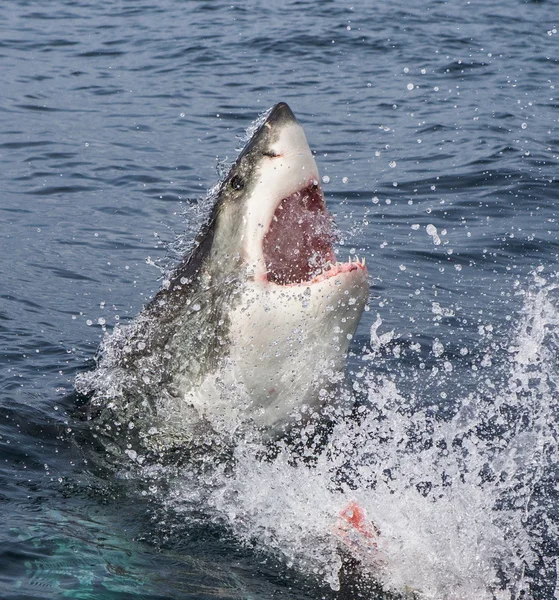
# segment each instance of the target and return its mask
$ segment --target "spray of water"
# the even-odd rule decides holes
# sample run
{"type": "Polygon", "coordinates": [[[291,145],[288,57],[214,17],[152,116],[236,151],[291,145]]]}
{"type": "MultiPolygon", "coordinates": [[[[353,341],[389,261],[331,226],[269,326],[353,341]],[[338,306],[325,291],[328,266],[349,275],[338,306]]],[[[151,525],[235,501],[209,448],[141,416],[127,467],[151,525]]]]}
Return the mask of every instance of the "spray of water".
{"type": "MultiPolygon", "coordinates": [[[[375,374],[372,356],[365,356],[359,387],[366,392],[366,402],[350,417],[341,411],[326,447],[307,450],[312,459],[296,460],[287,444],[272,458],[262,459],[262,449],[257,442],[243,441],[235,448],[235,466],[231,470],[207,473],[196,484],[204,490],[204,501],[216,519],[226,523],[240,539],[282,556],[286,562],[338,589],[343,553],[351,553],[359,562],[363,573],[370,572],[388,590],[434,600],[475,600],[531,597],[534,577],[555,570],[555,563],[545,556],[545,545],[558,534],[549,494],[556,491],[551,476],[559,463],[557,426],[558,388],[557,360],[559,313],[559,286],[537,277],[532,290],[524,294],[524,307],[517,326],[507,344],[486,349],[487,369],[480,370],[475,391],[461,395],[458,389],[453,415],[442,418],[435,406],[417,405],[413,392],[401,393],[397,382],[375,374]],[[357,506],[368,523],[374,524],[375,538],[361,534],[350,540],[341,517],[348,506],[357,506]]],[[[192,480],[186,485],[178,477],[169,501],[176,509],[184,499],[192,503],[192,480]]],[[[374,352],[393,336],[378,336],[376,321],[372,340],[374,352]]],[[[440,369],[437,377],[456,377],[455,373],[440,369]]]]}

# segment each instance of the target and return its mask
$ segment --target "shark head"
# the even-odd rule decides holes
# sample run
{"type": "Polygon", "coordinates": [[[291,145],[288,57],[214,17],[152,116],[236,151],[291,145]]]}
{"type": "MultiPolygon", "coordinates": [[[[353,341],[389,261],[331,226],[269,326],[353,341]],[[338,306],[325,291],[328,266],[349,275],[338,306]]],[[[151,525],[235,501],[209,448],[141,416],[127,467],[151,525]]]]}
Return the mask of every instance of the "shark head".
{"type": "Polygon", "coordinates": [[[303,130],[287,104],[279,103],[269,110],[252,129],[251,136],[226,177],[217,187],[217,200],[214,207],[212,250],[214,265],[222,271],[229,271],[227,264],[241,265],[248,278],[272,286],[288,287],[310,285],[344,273],[353,273],[353,277],[363,278],[365,267],[359,262],[338,263],[334,249],[335,237],[332,220],[327,210],[316,163],[303,130]]]}
{"type": "Polygon", "coordinates": [[[208,227],[197,242],[202,254],[193,263],[199,265],[201,277],[206,277],[208,287],[219,287],[211,296],[220,298],[219,309],[214,311],[213,321],[224,324],[218,337],[223,350],[216,369],[206,371],[204,377],[193,386],[192,375],[185,371],[179,386],[181,395],[202,414],[229,429],[239,422],[248,419],[262,429],[277,432],[302,409],[310,412],[325,402],[335,384],[342,380],[350,340],[355,331],[368,296],[367,269],[361,260],[338,262],[334,247],[335,236],[332,219],[327,209],[316,164],[303,129],[286,103],[279,103],[270,109],[252,128],[249,139],[225,178],[214,191],[216,199],[208,227]]]}

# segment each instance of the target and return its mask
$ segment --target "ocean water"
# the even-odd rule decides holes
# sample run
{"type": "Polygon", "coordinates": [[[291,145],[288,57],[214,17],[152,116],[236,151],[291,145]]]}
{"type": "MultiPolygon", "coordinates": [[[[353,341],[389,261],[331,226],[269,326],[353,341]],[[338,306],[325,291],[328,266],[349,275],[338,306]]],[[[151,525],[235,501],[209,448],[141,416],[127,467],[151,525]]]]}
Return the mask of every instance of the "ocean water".
{"type": "Polygon", "coordinates": [[[291,1],[284,3],[161,0],[157,2],[12,0],[0,7],[0,58],[3,76],[0,109],[1,250],[0,357],[0,597],[4,599],[255,599],[390,598],[407,595],[439,600],[558,599],[559,507],[559,280],[558,169],[559,157],[559,19],[555,2],[441,2],[291,1]],[[234,159],[244,130],[259,113],[278,101],[288,102],[303,125],[319,166],[327,201],[341,231],[339,254],[366,256],[371,286],[370,300],[351,349],[349,376],[360,405],[356,418],[339,421],[325,450],[311,464],[294,462],[286,449],[269,461],[258,460],[250,443],[236,447],[234,470],[196,473],[169,460],[137,472],[94,468],[85,424],[75,418],[74,377],[92,368],[98,343],[115,325],[132,319],[160,286],[161,268],[190,242],[200,224],[199,200],[219,177],[220,165],[234,159]],[[341,566],[339,541],[333,533],[341,510],[356,501],[380,530],[378,552],[359,544],[349,549],[364,565],[353,572],[341,566]]]}

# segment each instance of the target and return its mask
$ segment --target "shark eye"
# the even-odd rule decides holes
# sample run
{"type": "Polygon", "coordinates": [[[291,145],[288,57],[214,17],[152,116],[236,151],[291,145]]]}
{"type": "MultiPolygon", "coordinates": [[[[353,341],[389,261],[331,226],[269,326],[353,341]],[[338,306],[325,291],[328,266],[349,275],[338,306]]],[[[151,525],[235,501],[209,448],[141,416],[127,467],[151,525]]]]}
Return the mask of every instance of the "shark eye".
{"type": "Polygon", "coordinates": [[[244,180],[239,175],[235,175],[231,178],[230,182],[230,186],[235,190],[242,190],[244,187],[244,180]]]}
{"type": "Polygon", "coordinates": [[[279,155],[272,151],[266,151],[262,153],[263,155],[264,156],[272,158],[278,157],[279,155]]]}

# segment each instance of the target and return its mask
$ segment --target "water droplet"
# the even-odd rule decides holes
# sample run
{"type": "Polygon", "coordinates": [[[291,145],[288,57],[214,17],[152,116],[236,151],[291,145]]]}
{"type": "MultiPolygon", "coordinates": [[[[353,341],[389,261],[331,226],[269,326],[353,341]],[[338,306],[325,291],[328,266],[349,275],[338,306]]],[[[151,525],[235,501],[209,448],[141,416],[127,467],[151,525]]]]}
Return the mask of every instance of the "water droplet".
{"type": "Polygon", "coordinates": [[[444,352],[444,347],[442,343],[437,339],[434,340],[432,347],[433,353],[436,357],[440,357],[444,352]]]}

